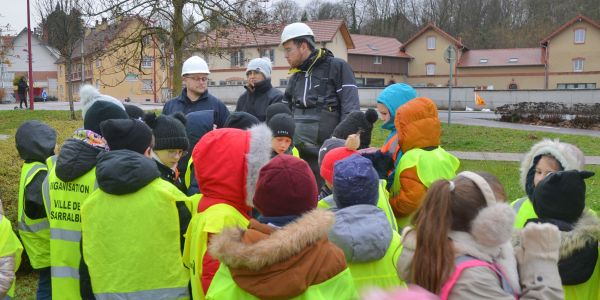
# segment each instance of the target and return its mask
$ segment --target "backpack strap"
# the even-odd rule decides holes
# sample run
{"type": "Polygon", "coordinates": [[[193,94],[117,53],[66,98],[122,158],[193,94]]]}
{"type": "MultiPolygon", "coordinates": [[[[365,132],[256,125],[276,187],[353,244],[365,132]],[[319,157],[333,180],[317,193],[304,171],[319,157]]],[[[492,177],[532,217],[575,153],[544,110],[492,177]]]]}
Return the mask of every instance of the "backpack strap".
{"type": "Polygon", "coordinates": [[[495,265],[475,258],[470,256],[458,256],[455,262],[455,267],[454,271],[450,277],[442,286],[440,294],[440,300],[448,300],[450,293],[464,270],[469,268],[476,267],[486,267],[490,269],[495,272],[500,280],[502,285],[502,289],[511,294],[514,295],[515,299],[518,299],[518,297],[511,288],[506,280],[504,275],[495,265]]]}

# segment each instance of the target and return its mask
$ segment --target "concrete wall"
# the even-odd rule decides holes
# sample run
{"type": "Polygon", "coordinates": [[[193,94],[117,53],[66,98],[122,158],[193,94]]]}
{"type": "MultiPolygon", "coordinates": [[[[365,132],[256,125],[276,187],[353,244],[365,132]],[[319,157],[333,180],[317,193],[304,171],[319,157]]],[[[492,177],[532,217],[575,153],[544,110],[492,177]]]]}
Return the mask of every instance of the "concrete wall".
{"type": "MultiPolygon", "coordinates": [[[[595,89],[591,90],[518,90],[514,91],[504,90],[496,90],[476,91],[485,101],[487,105],[479,108],[493,108],[507,104],[522,102],[562,102],[569,105],[577,103],[600,103],[600,89],[595,89]]],[[[452,109],[463,110],[467,107],[476,108],[474,101],[474,88],[457,87],[452,89],[452,109]]],[[[242,86],[209,87],[209,92],[229,104],[235,104],[239,96],[244,90],[242,86]]],[[[416,88],[418,95],[432,99],[441,108],[447,108],[449,92],[447,88],[416,88]]],[[[381,88],[359,88],[359,97],[361,100],[361,106],[368,107],[374,107],[376,104],[376,98],[383,89],[381,88]]]]}

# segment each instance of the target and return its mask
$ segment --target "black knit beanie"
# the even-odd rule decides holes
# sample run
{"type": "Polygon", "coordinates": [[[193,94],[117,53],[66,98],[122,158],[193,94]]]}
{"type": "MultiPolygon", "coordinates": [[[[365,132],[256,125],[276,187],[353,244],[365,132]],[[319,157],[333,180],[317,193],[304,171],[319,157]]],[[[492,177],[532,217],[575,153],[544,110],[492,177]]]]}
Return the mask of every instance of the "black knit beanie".
{"type": "Polygon", "coordinates": [[[129,117],[124,109],[115,104],[108,101],[96,101],[87,111],[85,115],[84,122],[84,129],[90,130],[98,134],[101,132],[100,123],[106,120],[113,119],[128,119],[129,117]]]}
{"type": "Polygon", "coordinates": [[[253,115],[245,112],[237,111],[239,112],[232,112],[225,121],[224,128],[236,128],[244,130],[248,129],[254,125],[255,125],[261,122],[253,115]]]}
{"type": "Polygon", "coordinates": [[[280,102],[277,103],[274,103],[268,106],[266,110],[266,122],[268,123],[271,118],[275,115],[281,113],[285,113],[289,115],[293,115],[288,105],[280,102]]]}
{"type": "Polygon", "coordinates": [[[376,110],[369,109],[364,113],[360,111],[355,111],[348,114],[344,120],[337,125],[333,132],[332,136],[342,139],[346,139],[349,135],[359,133],[360,131],[360,144],[359,149],[368,148],[371,142],[371,135],[374,123],[378,118],[376,110]]]}
{"type": "Polygon", "coordinates": [[[100,125],[102,135],[106,140],[110,150],[118,150],[125,149],[134,151],[143,154],[151,146],[152,140],[152,131],[145,123],[140,120],[132,119],[110,119],[102,122],[100,125]]]}
{"type": "Polygon", "coordinates": [[[577,221],[581,215],[585,207],[585,199],[586,185],[584,179],[591,177],[595,173],[588,171],[568,170],[570,171],[562,171],[551,173],[538,183],[534,190],[532,202],[536,213],[540,219],[555,219],[571,223],[577,221]]]}
{"type": "Polygon", "coordinates": [[[291,139],[293,138],[295,130],[295,122],[293,118],[289,115],[285,113],[280,113],[275,115],[270,119],[268,123],[268,127],[273,131],[273,137],[288,137],[291,139]]]}
{"type": "Polygon", "coordinates": [[[186,119],[182,113],[176,113],[172,115],[159,115],[158,117],[153,113],[149,113],[144,116],[144,121],[152,130],[155,139],[154,150],[179,149],[187,150],[189,147],[189,142],[187,137],[185,125],[186,119]]]}
{"type": "Polygon", "coordinates": [[[125,108],[126,113],[128,114],[130,118],[135,119],[143,119],[144,115],[144,110],[139,107],[135,105],[129,104],[123,104],[125,108]]]}

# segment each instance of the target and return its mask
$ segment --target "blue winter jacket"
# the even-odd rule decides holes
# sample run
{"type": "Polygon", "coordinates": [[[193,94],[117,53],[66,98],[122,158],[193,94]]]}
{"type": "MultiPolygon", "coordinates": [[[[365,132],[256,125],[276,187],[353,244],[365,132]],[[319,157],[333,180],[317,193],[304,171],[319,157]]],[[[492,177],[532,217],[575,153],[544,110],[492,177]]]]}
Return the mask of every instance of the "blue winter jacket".
{"type": "Polygon", "coordinates": [[[222,128],[224,125],[226,120],[229,115],[229,111],[223,102],[219,99],[212,95],[207,91],[203,94],[200,97],[197,101],[193,102],[187,97],[187,90],[185,87],[182,91],[181,95],[166,102],[164,107],[162,113],[168,115],[178,112],[181,112],[187,115],[188,113],[196,111],[212,110],[214,113],[214,121],[218,128],[222,128]]]}

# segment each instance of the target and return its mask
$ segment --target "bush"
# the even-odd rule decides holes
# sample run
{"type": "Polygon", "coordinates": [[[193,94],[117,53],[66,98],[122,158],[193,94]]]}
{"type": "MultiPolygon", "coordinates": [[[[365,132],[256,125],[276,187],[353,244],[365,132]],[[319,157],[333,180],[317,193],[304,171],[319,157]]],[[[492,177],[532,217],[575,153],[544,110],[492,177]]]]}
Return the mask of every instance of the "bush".
{"type": "Polygon", "coordinates": [[[600,123],[600,103],[588,104],[577,103],[569,107],[565,103],[546,102],[522,102],[521,103],[504,105],[495,109],[495,114],[499,116],[500,121],[509,122],[524,122],[531,123],[542,122],[550,124],[557,124],[562,123],[569,127],[582,128],[589,128],[600,123]]]}

